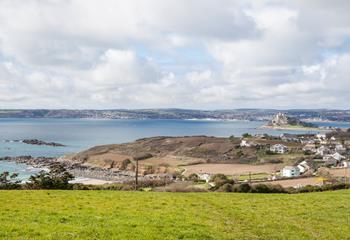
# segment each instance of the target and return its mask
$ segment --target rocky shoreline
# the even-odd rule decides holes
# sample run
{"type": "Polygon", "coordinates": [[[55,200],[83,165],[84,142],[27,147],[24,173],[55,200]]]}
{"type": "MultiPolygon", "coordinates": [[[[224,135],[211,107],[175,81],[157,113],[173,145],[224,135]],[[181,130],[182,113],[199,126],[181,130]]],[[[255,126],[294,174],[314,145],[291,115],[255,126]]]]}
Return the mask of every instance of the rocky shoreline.
{"type": "Polygon", "coordinates": [[[65,147],[66,145],[60,143],[54,142],[48,142],[37,139],[31,139],[15,140],[10,140],[6,139],[8,140],[4,140],[4,142],[11,142],[22,143],[32,145],[40,145],[44,146],[61,147],[65,147]]]}
{"type": "Polygon", "coordinates": [[[135,173],[130,171],[118,171],[114,170],[95,167],[84,165],[70,161],[65,160],[61,158],[42,157],[22,156],[16,157],[4,157],[0,158],[0,161],[8,161],[25,164],[38,168],[48,168],[52,165],[56,163],[60,163],[72,174],[76,177],[86,178],[90,178],[121,183],[134,180],[135,173]]]}

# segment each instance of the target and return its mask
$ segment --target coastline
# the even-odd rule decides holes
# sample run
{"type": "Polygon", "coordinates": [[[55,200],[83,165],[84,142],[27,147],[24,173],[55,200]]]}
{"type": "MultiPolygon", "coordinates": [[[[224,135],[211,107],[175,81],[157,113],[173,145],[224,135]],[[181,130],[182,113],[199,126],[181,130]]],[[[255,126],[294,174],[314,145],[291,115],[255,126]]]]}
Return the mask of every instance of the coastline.
{"type": "Polygon", "coordinates": [[[48,171],[51,165],[58,163],[62,164],[76,179],[77,183],[97,185],[108,183],[121,183],[134,180],[134,173],[125,171],[114,171],[110,169],[99,168],[97,167],[85,165],[67,160],[62,158],[39,157],[25,156],[19,156],[17,157],[4,157],[0,158],[0,162],[3,161],[13,162],[19,164],[25,164],[35,168],[39,168],[43,170],[48,171]]]}
{"type": "Polygon", "coordinates": [[[285,130],[294,131],[292,130],[299,131],[321,131],[323,132],[332,131],[332,129],[317,128],[307,127],[298,127],[288,126],[284,127],[280,126],[276,127],[277,126],[268,126],[264,125],[257,128],[259,129],[263,129],[280,130],[285,130]]]}

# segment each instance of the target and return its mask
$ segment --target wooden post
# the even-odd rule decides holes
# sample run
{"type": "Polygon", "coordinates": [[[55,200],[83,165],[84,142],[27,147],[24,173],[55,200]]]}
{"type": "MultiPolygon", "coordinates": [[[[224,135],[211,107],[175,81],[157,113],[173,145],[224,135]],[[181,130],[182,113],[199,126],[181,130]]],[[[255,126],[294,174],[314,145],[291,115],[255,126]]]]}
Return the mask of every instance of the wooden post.
{"type": "Polygon", "coordinates": [[[136,162],[135,179],[135,190],[139,189],[138,188],[138,159],[134,159],[136,162]]]}

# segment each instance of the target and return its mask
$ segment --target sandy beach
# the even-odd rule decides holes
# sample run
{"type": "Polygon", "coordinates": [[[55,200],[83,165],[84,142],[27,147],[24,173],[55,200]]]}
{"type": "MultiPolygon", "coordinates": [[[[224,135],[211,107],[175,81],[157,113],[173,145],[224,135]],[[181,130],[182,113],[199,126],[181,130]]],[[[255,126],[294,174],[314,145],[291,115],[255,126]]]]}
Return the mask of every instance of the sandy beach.
{"type": "Polygon", "coordinates": [[[70,183],[78,183],[86,185],[97,185],[110,184],[114,182],[112,181],[108,181],[99,179],[87,178],[79,177],[74,180],[70,181],[70,183]]]}

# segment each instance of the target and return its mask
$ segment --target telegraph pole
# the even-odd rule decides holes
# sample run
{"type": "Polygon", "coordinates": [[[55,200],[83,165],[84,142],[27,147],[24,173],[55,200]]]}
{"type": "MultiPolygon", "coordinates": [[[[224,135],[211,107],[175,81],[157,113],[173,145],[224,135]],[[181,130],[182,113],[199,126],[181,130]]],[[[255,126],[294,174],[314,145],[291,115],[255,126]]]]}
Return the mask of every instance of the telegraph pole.
{"type": "Polygon", "coordinates": [[[136,162],[135,177],[135,190],[139,189],[138,188],[138,159],[137,158],[135,159],[134,157],[134,159],[136,162]]]}

